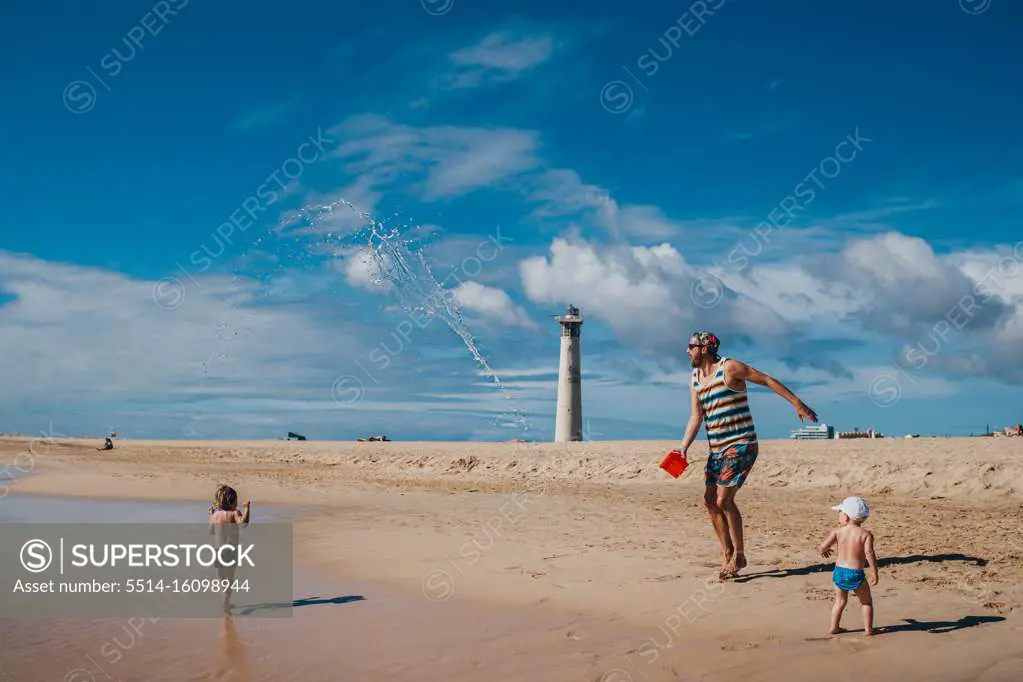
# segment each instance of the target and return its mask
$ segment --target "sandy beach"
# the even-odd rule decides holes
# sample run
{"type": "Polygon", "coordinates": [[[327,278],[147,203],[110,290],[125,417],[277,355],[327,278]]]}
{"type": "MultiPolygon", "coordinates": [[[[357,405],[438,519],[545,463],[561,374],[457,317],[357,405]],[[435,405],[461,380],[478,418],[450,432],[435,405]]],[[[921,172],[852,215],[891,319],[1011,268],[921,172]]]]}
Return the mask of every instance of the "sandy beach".
{"type": "MultiPolygon", "coordinates": [[[[199,518],[217,483],[229,483],[253,503],[254,523],[259,523],[261,505],[302,509],[294,525],[297,599],[354,597],[295,610],[293,619],[178,620],[161,623],[159,633],[124,657],[113,680],[149,679],[398,680],[585,680],[609,682],[676,680],[894,680],[905,674],[917,679],[1005,681],[1023,678],[1023,623],[1020,619],[1023,571],[1023,439],[988,438],[767,441],[738,502],[744,516],[749,565],[737,580],[718,582],[720,550],[702,505],[702,445],[694,446],[693,467],[676,481],[656,466],[674,442],[629,441],[560,444],[118,441],[116,450],[97,452],[101,439],[0,439],[0,463],[27,475],[0,483],[3,496],[54,495],[143,501],[194,500],[199,518]],[[831,506],[852,493],[870,502],[881,567],[875,598],[875,638],[863,637],[859,606],[852,598],[842,623],[850,631],[834,637],[826,635],[832,595],[830,564],[815,549],[837,521],[831,506]]],[[[0,674],[16,679],[65,679],[81,656],[119,625],[5,620],[0,635],[0,674]],[[58,640],[67,651],[50,655],[58,640]]]]}

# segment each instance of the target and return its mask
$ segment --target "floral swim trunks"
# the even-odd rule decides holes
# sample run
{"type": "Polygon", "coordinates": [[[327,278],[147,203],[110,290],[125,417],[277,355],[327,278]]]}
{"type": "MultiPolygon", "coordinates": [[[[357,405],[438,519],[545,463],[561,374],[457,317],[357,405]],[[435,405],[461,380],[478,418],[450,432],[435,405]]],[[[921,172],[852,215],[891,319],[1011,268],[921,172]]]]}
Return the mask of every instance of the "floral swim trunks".
{"type": "Polygon", "coordinates": [[[733,445],[720,453],[711,453],[708,458],[705,470],[705,482],[708,486],[712,485],[738,488],[742,487],[752,468],[758,456],[758,441],[733,445]]]}

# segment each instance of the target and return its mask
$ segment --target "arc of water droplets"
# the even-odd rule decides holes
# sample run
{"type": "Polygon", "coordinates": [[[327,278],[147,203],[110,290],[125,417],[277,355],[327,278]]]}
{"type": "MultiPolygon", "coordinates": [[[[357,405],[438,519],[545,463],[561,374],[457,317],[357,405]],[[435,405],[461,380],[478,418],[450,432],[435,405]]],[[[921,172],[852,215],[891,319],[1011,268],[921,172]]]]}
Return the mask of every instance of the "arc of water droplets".
{"type": "Polygon", "coordinates": [[[506,388],[479,349],[463,318],[452,293],[438,282],[423,254],[423,250],[410,248],[411,241],[404,238],[398,229],[392,227],[388,232],[382,223],[343,198],[330,204],[305,208],[298,212],[296,219],[314,225],[331,216],[337,207],[344,206],[356,213],[369,231],[368,237],[370,250],[378,275],[374,282],[381,286],[385,279],[392,287],[404,309],[409,313],[421,308],[430,316],[439,313],[441,318],[461,339],[474,358],[491,378],[509,404],[515,423],[527,434],[530,430],[529,422],[516,405],[506,388]],[[417,275],[414,267],[417,263],[423,274],[417,275]]]}
{"type": "MultiPolygon", "coordinates": [[[[229,323],[222,321],[217,321],[217,340],[224,346],[216,359],[223,361],[228,359],[228,355],[226,349],[226,344],[230,343],[239,333],[237,329],[233,328],[229,323]]],[[[210,367],[214,360],[214,355],[212,352],[202,363],[202,378],[200,381],[200,387],[205,389],[205,382],[209,377],[209,373],[210,367]]]]}

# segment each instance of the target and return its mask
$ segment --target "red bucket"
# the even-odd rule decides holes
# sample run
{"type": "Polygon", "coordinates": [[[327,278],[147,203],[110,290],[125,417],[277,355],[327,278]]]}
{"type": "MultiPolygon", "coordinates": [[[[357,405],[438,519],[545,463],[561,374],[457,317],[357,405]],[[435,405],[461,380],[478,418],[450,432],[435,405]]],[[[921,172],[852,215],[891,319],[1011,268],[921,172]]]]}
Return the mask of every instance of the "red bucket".
{"type": "Polygon", "coordinates": [[[678,478],[684,472],[689,463],[680,450],[671,450],[660,463],[660,467],[673,477],[678,478]]]}

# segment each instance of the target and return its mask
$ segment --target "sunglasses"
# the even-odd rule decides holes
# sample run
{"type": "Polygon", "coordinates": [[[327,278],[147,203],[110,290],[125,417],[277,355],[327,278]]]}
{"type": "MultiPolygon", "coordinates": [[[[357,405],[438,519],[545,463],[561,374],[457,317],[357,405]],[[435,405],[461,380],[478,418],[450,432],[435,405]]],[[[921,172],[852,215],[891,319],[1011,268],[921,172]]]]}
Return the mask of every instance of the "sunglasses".
{"type": "Polygon", "coordinates": [[[690,350],[697,348],[703,347],[703,344],[694,344],[690,343],[687,348],[690,350]]]}

